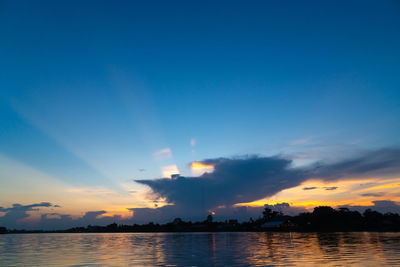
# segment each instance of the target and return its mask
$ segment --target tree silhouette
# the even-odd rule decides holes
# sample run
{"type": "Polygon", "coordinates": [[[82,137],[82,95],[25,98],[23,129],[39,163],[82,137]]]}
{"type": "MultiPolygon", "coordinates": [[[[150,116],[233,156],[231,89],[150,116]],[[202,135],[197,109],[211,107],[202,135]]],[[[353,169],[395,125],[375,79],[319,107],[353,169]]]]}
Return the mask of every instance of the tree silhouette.
{"type": "Polygon", "coordinates": [[[267,207],[265,207],[263,213],[262,212],[263,216],[263,220],[266,221],[271,221],[278,218],[279,216],[280,218],[283,214],[280,212],[274,211],[267,207]]]}

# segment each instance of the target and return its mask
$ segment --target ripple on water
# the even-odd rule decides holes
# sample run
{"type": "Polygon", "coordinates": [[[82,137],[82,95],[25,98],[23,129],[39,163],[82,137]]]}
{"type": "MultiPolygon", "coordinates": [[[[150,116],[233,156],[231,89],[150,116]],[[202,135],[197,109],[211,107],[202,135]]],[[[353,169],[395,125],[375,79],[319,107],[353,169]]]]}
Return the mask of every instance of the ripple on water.
{"type": "Polygon", "coordinates": [[[0,266],[305,266],[309,265],[346,266],[400,266],[400,233],[374,233],[359,232],[355,233],[143,233],[101,234],[9,234],[0,236],[0,266]]]}

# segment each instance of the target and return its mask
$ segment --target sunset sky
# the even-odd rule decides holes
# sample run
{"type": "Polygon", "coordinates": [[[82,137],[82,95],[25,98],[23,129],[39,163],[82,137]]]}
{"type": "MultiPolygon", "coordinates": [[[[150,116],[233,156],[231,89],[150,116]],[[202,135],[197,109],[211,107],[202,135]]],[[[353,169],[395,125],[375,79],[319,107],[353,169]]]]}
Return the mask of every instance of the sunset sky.
{"type": "Polygon", "coordinates": [[[100,224],[114,221],[141,222],[150,218],[161,221],[180,217],[188,219],[202,218],[211,213],[225,217],[248,217],[259,213],[258,207],[286,203],[285,212],[301,212],[319,205],[348,206],[358,209],[369,207],[400,212],[400,4],[396,1],[334,1],[274,1],[137,1],[0,1],[0,225],[17,228],[48,228],[96,222],[100,224]],[[184,177],[171,179],[173,173],[184,177]]]}

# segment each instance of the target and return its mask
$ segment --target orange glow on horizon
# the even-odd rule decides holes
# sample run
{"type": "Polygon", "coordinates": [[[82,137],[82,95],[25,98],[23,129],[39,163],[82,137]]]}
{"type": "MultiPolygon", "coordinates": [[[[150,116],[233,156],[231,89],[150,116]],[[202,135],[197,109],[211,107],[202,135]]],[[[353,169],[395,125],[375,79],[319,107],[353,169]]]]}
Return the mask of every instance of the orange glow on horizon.
{"type": "Polygon", "coordinates": [[[295,207],[302,207],[309,209],[318,206],[330,206],[335,207],[347,205],[352,206],[374,206],[373,201],[390,199],[391,201],[400,202],[400,196],[398,194],[400,186],[400,178],[388,180],[384,180],[377,178],[369,178],[367,179],[352,179],[326,182],[319,180],[308,180],[297,186],[283,190],[272,196],[246,203],[238,203],[233,206],[239,207],[241,206],[258,207],[266,205],[264,204],[274,205],[278,203],[286,202],[295,207]],[[376,195],[373,193],[379,193],[376,195]]]}
{"type": "Polygon", "coordinates": [[[236,207],[246,206],[253,207],[260,207],[266,205],[266,204],[271,205],[275,205],[284,202],[289,203],[291,207],[300,207],[311,208],[319,206],[328,206],[335,207],[343,205],[360,206],[370,206],[374,204],[370,201],[345,201],[347,200],[341,201],[317,201],[295,202],[290,202],[283,200],[281,201],[275,202],[271,202],[257,201],[246,203],[240,203],[233,205],[236,207]]]}

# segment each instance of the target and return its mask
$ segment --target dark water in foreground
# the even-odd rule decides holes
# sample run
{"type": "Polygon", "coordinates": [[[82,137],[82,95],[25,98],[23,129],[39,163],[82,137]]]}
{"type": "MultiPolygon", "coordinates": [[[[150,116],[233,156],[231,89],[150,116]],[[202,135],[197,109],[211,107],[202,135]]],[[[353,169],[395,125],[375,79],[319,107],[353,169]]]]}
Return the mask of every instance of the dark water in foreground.
{"type": "Polygon", "coordinates": [[[400,266],[400,233],[129,233],[113,234],[20,234],[0,235],[0,266],[150,266],[306,266],[310,265],[349,266],[400,266]]]}

